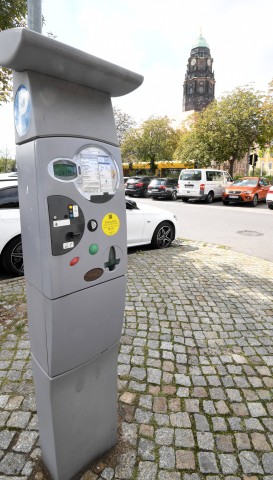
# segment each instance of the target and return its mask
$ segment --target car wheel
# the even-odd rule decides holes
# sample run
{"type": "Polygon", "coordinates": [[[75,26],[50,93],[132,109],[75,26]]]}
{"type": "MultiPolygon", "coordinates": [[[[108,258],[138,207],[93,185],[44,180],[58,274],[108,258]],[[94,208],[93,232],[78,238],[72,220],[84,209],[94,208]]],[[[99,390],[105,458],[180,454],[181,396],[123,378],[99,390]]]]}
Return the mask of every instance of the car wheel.
{"type": "Polygon", "coordinates": [[[222,201],[224,205],[229,205],[229,201],[223,201],[225,200],[222,201]]]}
{"type": "Polygon", "coordinates": [[[259,195],[255,194],[251,203],[252,207],[256,207],[258,203],[258,196],[259,195]]]}
{"type": "Polygon", "coordinates": [[[207,195],[206,199],[206,203],[208,203],[208,204],[212,203],[213,199],[214,199],[214,195],[212,191],[210,191],[207,195]]]}
{"type": "Polygon", "coordinates": [[[273,210],[273,203],[269,204],[270,203],[267,204],[269,209],[273,210]]]}
{"type": "Polygon", "coordinates": [[[146,189],[143,193],[143,197],[148,198],[148,189],[146,189]]]}
{"type": "Polygon", "coordinates": [[[2,264],[7,273],[12,274],[19,276],[25,275],[24,274],[23,256],[22,247],[21,236],[17,236],[9,242],[9,243],[5,248],[2,254],[2,264]]]}
{"type": "Polygon", "coordinates": [[[177,191],[174,190],[171,195],[172,200],[176,200],[177,198],[177,191]]]}
{"type": "Polygon", "coordinates": [[[152,239],[151,244],[153,248],[159,248],[157,249],[167,248],[169,247],[174,239],[175,235],[175,231],[174,226],[170,223],[166,221],[164,221],[159,224],[155,230],[152,239]]]}
{"type": "Polygon", "coordinates": [[[186,203],[189,201],[189,198],[185,197],[182,197],[182,201],[186,203]]]}
{"type": "Polygon", "coordinates": [[[150,197],[154,200],[157,200],[159,198],[155,197],[150,197]]]}

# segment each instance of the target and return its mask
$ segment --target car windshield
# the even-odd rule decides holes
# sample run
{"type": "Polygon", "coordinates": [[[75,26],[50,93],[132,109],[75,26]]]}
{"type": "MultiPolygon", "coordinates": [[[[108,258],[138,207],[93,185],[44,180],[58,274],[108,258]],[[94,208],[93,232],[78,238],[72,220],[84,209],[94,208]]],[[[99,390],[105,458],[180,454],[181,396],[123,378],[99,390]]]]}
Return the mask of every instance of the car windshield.
{"type": "Polygon", "coordinates": [[[200,181],[201,179],[201,171],[199,170],[184,170],[186,171],[182,171],[180,175],[180,179],[183,180],[196,181],[200,181]]]}
{"type": "Polygon", "coordinates": [[[141,178],[142,177],[131,177],[133,178],[129,178],[127,181],[127,183],[134,183],[138,182],[141,178]]]}
{"type": "Polygon", "coordinates": [[[234,182],[233,185],[240,186],[246,186],[248,187],[252,186],[256,186],[257,184],[257,179],[247,179],[241,178],[243,179],[239,179],[234,182]]]}
{"type": "Polygon", "coordinates": [[[163,185],[165,184],[166,180],[164,179],[155,179],[151,181],[150,186],[163,185]]]}

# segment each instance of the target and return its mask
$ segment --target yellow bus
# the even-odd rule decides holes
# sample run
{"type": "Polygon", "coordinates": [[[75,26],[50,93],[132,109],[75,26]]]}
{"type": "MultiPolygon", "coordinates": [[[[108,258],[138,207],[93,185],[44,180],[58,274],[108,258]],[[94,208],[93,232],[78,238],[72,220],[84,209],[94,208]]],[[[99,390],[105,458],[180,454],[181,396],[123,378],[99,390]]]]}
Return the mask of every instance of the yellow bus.
{"type": "MultiPolygon", "coordinates": [[[[174,177],[178,177],[179,173],[180,173],[181,169],[189,167],[183,162],[181,161],[161,161],[155,162],[156,168],[155,175],[159,177],[165,177],[169,176],[174,177]]],[[[124,162],[122,164],[124,176],[132,176],[138,174],[145,174],[150,173],[150,162],[124,162]]]]}

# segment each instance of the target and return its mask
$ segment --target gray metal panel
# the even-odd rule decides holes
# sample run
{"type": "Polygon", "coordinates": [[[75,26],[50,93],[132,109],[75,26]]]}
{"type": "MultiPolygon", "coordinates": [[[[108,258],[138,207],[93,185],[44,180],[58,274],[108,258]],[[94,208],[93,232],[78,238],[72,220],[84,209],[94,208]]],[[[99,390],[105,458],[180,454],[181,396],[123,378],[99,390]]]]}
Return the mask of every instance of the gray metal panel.
{"type": "Polygon", "coordinates": [[[28,313],[29,319],[30,335],[32,352],[37,361],[50,377],[54,377],[77,367],[87,362],[109,348],[120,339],[123,320],[123,315],[125,303],[126,277],[124,276],[110,281],[55,300],[50,300],[46,298],[37,290],[28,284],[27,293],[30,306],[28,313]]]}
{"type": "Polygon", "coordinates": [[[22,236],[24,256],[26,265],[26,280],[49,298],[57,298],[124,275],[127,268],[127,249],[126,214],[124,188],[122,181],[114,197],[108,202],[100,204],[94,204],[83,198],[72,183],[68,184],[58,182],[50,177],[47,169],[49,161],[57,157],[65,157],[72,158],[75,152],[85,145],[96,144],[108,150],[116,158],[122,179],[120,152],[118,148],[99,142],[91,142],[85,139],[64,138],[39,139],[17,147],[17,154],[20,206],[22,225],[22,236]],[[95,218],[98,222],[98,228],[95,232],[91,232],[86,228],[83,237],[77,246],[71,251],[61,256],[53,257],[51,251],[48,210],[46,200],[48,195],[62,195],[62,194],[75,200],[81,206],[86,221],[95,218]],[[107,236],[102,232],[101,225],[103,217],[110,212],[116,213],[120,219],[120,227],[118,233],[112,236],[107,236]],[[104,265],[112,245],[119,251],[120,262],[113,271],[105,270],[104,265]],[[84,280],[85,273],[94,268],[103,268],[103,275],[90,283],[84,280]],[[90,244],[97,244],[99,248],[97,255],[90,255],[89,250],[90,244]],[[70,266],[70,260],[77,256],[81,257],[79,263],[73,267],[70,266]],[[36,190],[34,182],[35,177],[37,188],[36,190]],[[35,157],[35,162],[31,159],[35,157]]]}
{"type": "Polygon", "coordinates": [[[29,89],[32,104],[31,119],[30,126],[26,134],[20,137],[15,128],[15,140],[17,144],[23,143],[35,137],[52,136],[67,136],[91,138],[117,145],[118,141],[110,95],[62,80],[30,71],[19,73],[14,72],[13,82],[14,94],[15,95],[18,87],[23,84],[29,89]]]}
{"type": "Polygon", "coordinates": [[[96,57],[82,51],[30,30],[21,28],[7,30],[0,32],[0,65],[18,71],[30,70],[96,89],[112,96],[121,96],[130,93],[141,85],[144,78],[140,75],[96,57]]]}
{"type": "Polygon", "coordinates": [[[36,281],[36,288],[42,290],[42,260],[40,236],[39,219],[38,190],[42,187],[37,183],[36,174],[36,164],[35,143],[32,142],[16,148],[16,154],[18,174],[18,183],[21,225],[22,240],[24,255],[24,273],[26,278],[31,278],[35,277],[36,281]]]}
{"type": "Polygon", "coordinates": [[[36,358],[39,363],[46,372],[48,372],[48,355],[47,340],[46,323],[45,319],[46,315],[46,299],[42,294],[37,295],[38,290],[34,289],[26,280],[26,290],[27,300],[28,318],[29,332],[31,351],[36,358]]]}
{"type": "Polygon", "coordinates": [[[54,480],[68,480],[72,478],[81,470],[97,457],[116,444],[117,430],[117,360],[119,344],[117,344],[92,361],[68,373],[52,379],[46,375],[33,358],[32,362],[36,395],[40,438],[43,459],[54,480]]]}

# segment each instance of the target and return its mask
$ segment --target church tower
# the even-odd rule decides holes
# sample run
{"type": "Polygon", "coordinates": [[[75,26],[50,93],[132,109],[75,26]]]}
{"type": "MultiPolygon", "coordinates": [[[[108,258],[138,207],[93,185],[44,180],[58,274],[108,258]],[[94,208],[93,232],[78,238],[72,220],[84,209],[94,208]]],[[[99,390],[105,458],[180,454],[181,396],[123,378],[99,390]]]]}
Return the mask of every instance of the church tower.
{"type": "Polygon", "coordinates": [[[215,97],[215,86],[214,73],[212,69],[213,59],[211,58],[209,46],[202,34],[200,34],[193,46],[188,61],[183,90],[183,111],[188,111],[192,110],[197,111],[201,111],[213,101],[215,97]]]}

